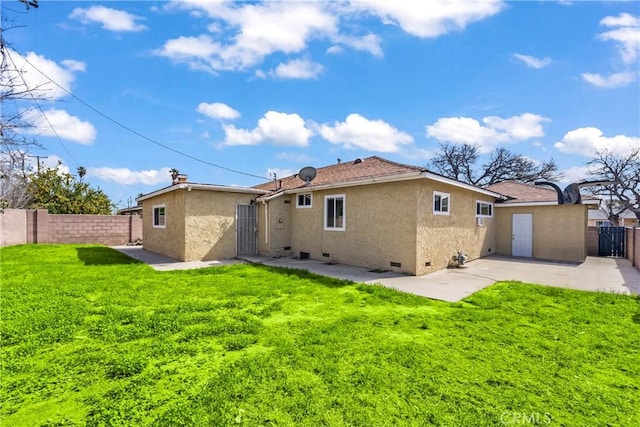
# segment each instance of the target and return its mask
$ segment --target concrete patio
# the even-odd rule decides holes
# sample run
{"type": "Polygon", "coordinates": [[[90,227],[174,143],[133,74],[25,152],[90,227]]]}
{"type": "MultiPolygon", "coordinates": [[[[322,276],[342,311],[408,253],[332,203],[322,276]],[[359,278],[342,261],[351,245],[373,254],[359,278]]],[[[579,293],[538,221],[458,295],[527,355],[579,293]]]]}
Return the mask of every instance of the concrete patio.
{"type": "Polygon", "coordinates": [[[288,257],[272,258],[257,256],[244,257],[240,260],[204,261],[182,262],[147,251],[139,246],[120,246],[114,248],[161,271],[212,267],[243,262],[256,263],[277,267],[301,269],[321,275],[358,282],[373,284],[377,283],[400,291],[440,300],[456,302],[498,281],[518,281],[578,290],[610,292],[625,294],[640,294],[640,273],[627,259],[588,257],[582,264],[569,264],[528,259],[493,256],[470,261],[462,268],[441,270],[422,276],[409,276],[391,272],[374,272],[366,268],[337,264],[332,264],[314,260],[300,260],[288,257]]]}

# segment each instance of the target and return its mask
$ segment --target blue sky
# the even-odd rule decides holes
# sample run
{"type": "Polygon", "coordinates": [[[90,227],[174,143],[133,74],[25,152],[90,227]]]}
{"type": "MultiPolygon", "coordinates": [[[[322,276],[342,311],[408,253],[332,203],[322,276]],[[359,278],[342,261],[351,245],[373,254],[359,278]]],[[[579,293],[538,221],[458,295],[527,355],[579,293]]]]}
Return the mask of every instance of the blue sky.
{"type": "Polygon", "coordinates": [[[13,48],[11,57],[25,72],[27,85],[39,87],[50,100],[39,102],[41,110],[26,102],[15,107],[28,109],[43,149],[33,152],[50,164],[60,160],[73,172],[80,164],[89,170],[86,178],[124,208],[130,199],[170,184],[169,168],[177,168],[193,182],[248,186],[258,184],[275,172],[279,178],[297,172],[302,166],[325,166],[343,160],[376,155],[400,162],[426,166],[441,142],[477,144],[483,153],[500,146],[539,161],[553,158],[569,180],[584,178],[586,163],[598,148],[624,153],[640,142],[640,2],[551,1],[509,2],[489,0],[449,2],[381,1],[374,0],[321,2],[289,1],[225,3],[209,1],[139,2],[40,1],[40,8],[26,11],[22,2],[3,0],[3,14],[22,26],[5,33],[13,48]],[[215,167],[211,163],[248,174],[239,174],[215,167]]]}

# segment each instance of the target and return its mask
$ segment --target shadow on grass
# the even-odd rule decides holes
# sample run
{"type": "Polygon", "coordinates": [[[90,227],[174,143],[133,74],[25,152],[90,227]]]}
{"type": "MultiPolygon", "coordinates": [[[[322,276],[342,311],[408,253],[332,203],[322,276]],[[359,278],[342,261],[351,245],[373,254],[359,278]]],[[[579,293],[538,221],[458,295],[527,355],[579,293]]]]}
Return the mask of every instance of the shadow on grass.
{"type": "Polygon", "coordinates": [[[107,247],[81,247],[76,248],[78,259],[87,266],[106,265],[137,264],[140,264],[140,261],[134,259],[117,251],[107,247]]]}
{"type": "Polygon", "coordinates": [[[269,266],[261,264],[252,264],[253,267],[271,272],[292,276],[301,279],[308,279],[328,287],[341,287],[351,285],[355,282],[349,281],[351,280],[338,279],[316,274],[303,269],[269,266]]]}

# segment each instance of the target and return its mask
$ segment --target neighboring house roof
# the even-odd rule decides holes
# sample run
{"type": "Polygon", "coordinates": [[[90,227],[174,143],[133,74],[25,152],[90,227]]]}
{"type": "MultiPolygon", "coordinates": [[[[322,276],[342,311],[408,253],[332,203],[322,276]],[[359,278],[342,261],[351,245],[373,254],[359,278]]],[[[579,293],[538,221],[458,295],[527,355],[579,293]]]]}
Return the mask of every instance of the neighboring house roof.
{"type": "MultiPolygon", "coordinates": [[[[487,189],[501,194],[510,198],[501,203],[505,205],[523,204],[532,205],[552,205],[557,204],[558,198],[556,191],[547,187],[543,187],[510,180],[491,185],[486,187],[487,189]]],[[[599,204],[599,199],[587,196],[582,196],[583,204],[599,204]]]]}
{"type": "MultiPolygon", "coordinates": [[[[588,213],[588,219],[591,220],[608,220],[608,217],[603,211],[599,210],[590,210],[588,213]]],[[[627,210],[620,214],[620,218],[623,219],[636,219],[636,215],[632,212],[628,210],[627,210]]]]}
{"type": "Polygon", "coordinates": [[[406,180],[411,179],[426,178],[495,197],[500,198],[500,194],[431,172],[427,168],[394,162],[377,156],[334,164],[316,169],[316,177],[308,184],[301,179],[296,174],[276,181],[258,185],[252,188],[270,191],[268,195],[261,197],[266,200],[279,196],[285,193],[295,193],[313,190],[319,190],[327,188],[336,188],[359,185],[406,180]]]}
{"type": "Polygon", "coordinates": [[[208,184],[202,184],[185,182],[172,185],[141,196],[135,200],[140,202],[153,197],[173,191],[184,189],[189,190],[195,190],[214,191],[223,192],[246,193],[260,195],[267,193],[267,191],[254,188],[241,187],[235,186],[228,186],[208,184]]]}
{"type": "Polygon", "coordinates": [[[143,207],[139,205],[137,206],[136,206],[120,209],[119,212],[120,215],[124,215],[129,213],[133,214],[134,213],[141,213],[143,209],[143,207]]]}

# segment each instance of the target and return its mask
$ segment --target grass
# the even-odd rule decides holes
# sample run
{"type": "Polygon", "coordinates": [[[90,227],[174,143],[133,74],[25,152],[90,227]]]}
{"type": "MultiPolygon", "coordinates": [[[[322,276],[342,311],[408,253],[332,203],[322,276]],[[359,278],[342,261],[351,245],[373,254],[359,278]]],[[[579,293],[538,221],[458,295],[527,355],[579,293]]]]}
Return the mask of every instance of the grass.
{"type": "Polygon", "coordinates": [[[392,290],[320,277],[300,271],[241,265],[187,271],[157,272],[112,250],[98,246],[37,245],[1,249],[1,426],[223,426],[227,425],[338,426],[404,425],[479,426],[538,424],[565,426],[640,426],[640,299],[631,296],[581,292],[517,283],[498,283],[455,305],[400,293],[392,290]]]}

